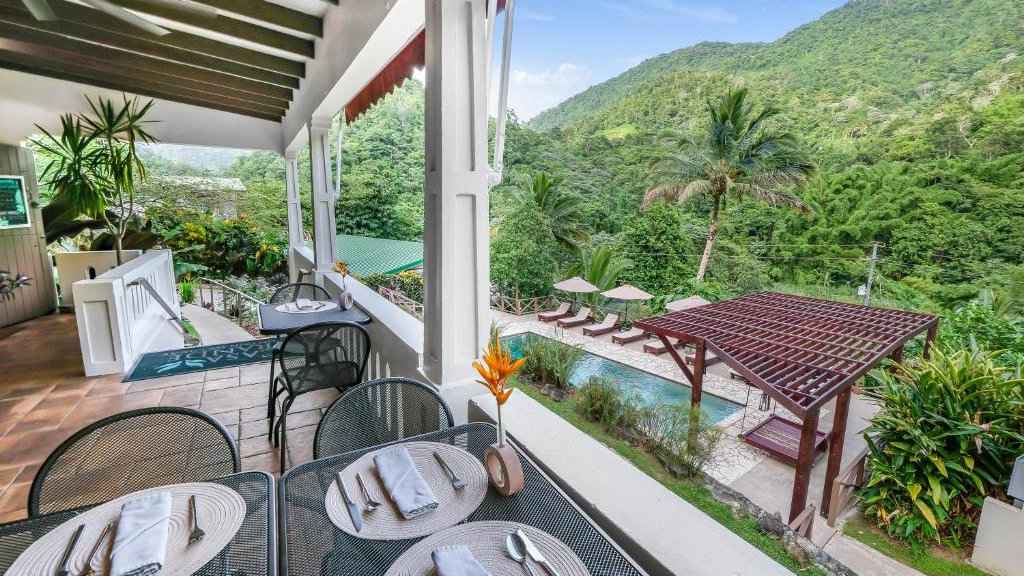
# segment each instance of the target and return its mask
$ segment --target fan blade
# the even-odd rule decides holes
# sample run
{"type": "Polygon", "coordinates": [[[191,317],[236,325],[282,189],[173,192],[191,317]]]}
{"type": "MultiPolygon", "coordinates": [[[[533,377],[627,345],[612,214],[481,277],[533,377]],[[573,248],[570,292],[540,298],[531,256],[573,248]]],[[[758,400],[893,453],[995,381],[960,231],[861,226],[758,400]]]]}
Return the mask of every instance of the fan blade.
{"type": "Polygon", "coordinates": [[[86,4],[111,16],[156,36],[164,36],[172,33],[168,30],[156,25],[141,17],[125,9],[111,3],[106,0],[81,0],[86,4]]]}
{"type": "Polygon", "coordinates": [[[54,21],[59,19],[46,0],[22,0],[22,2],[36,20],[43,21],[54,21]]]}
{"type": "Polygon", "coordinates": [[[161,7],[210,19],[218,17],[218,13],[215,8],[190,0],[141,0],[145,3],[161,7]]]}

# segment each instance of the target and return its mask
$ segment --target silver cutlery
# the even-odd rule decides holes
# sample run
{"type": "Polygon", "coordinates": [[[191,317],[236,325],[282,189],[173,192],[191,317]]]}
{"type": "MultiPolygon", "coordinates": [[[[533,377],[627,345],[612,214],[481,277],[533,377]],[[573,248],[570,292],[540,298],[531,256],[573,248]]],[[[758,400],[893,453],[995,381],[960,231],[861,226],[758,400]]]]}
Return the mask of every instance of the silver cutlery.
{"type": "Polygon", "coordinates": [[[510,558],[517,562],[529,576],[537,576],[533,570],[532,566],[528,562],[525,553],[518,540],[513,534],[508,534],[506,538],[506,551],[510,558]]]}
{"type": "Polygon", "coordinates": [[[433,455],[447,475],[448,476],[452,486],[456,491],[460,491],[466,487],[465,482],[457,476],[455,472],[448,464],[439,453],[435,451],[433,455]]]}
{"type": "Polygon", "coordinates": [[[558,572],[554,568],[546,559],[536,546],[521,529],[516,531],[516,537],[524,547],[528,556],[535,562],[543,567],[546,572],[551,576],[560,576],[558,572]]]}
{"type": "Polygon", "coordinates": [[[78,576],[94,576],[95,572],[92,566],[92,562],[102,543],[106,540],[107,536],[113,529],[113,523],[108,523],[103,529],[97,538],[85,561],[85,566],[78,576]]]}
{"type": "Polygon", "coordinates": [[[366,512],[371,513],[377,509],[381,504],[372,497],[365,484],[361,474],[357,472],[356,477],[357,482],[366,503],[366,512]]]}
{"type": "Polygon", "coordinates": [[[191,545],[200,541],[204,538],[205,532],[200,528],[196,504],[196,499],[195,495],[190,495],[189,502],[191,521],[191,525],[192,525],[188,540],[188,544],[191,545]]]}
{"type": "Polygon", "coordinates": [[[360,532],[363,525],[362,512],[359,506],[350,496],[342,474],[339,470],[336,477],[340,494],[345,504],[354,528],[356,532],[360,532]]]}
{"type": "Polygon", "coordinates": [[[56,572],[56,576],[69,576],[68,563],[73,552],[76,547],[85,526],[84,524],[77,526],[62,555],[58,569],[56,572]]]}

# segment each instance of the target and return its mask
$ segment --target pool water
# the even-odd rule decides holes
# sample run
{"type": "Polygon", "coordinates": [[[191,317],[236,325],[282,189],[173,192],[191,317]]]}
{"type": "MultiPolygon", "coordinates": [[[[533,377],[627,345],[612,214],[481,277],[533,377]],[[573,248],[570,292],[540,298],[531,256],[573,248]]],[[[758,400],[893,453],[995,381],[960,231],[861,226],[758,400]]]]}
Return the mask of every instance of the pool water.
{"type": "MultiPolygon", "coordinates": [[[[626,396],[636,398],[641,405],[652,406],[663,404],[689,404],[691,397],[691,387],[589,352],[584,351],[570,378],[570,383],[576,387],[582,386],[594,376],[603,377],[618,385],[626,396]]],[[[741,406],[728,400],[705,393],[702,398],[701,407],[712,423],[720,421],[739,410],[741,406]]],[[[502,338],[515,359],[522,357],[525,343],[530,338],[546,338],[532,333],[522,333],[502,338]]]]}

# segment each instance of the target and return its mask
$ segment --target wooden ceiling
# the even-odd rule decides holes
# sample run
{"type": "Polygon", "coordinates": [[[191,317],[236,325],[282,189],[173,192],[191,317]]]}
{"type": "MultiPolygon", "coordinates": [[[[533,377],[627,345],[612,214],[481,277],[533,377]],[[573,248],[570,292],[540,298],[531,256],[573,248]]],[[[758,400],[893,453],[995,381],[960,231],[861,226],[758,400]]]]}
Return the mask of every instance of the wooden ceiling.
{"type": "Polygon", "coordinates": [[[48,0],[58,20],[36,20],[20,0],[0,0],[0,67],[280,122],[305,74],[305,63],[314,57],[315,40],[322,36],[322,18],[317,14],[262,0],[194,0],[216,10],[216,16],[178,9],[166,3],[141,0],[109,0],[113,4],[131,10],[171,31],[162,37],[132,27],[93,8],[63,0],[48,0]]]}

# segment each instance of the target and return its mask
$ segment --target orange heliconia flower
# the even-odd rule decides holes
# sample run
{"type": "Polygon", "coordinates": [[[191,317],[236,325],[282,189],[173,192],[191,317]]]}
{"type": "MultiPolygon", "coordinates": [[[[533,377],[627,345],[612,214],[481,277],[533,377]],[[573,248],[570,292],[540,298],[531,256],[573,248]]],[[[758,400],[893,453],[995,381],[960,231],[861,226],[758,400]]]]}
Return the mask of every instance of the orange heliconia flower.
{"type": "Polygon", "coordinates": [[[508,378],[520,369],[526,359],[512,360],[510,352],[502,346],[499,338],[495,337],[484,351],[483,363],[474,360],[473,366],[483,379],[477,381],[486,387],[495,398],[499,406],[504,404],[512,394],[513,389],[506,387],[508,378]]]}

